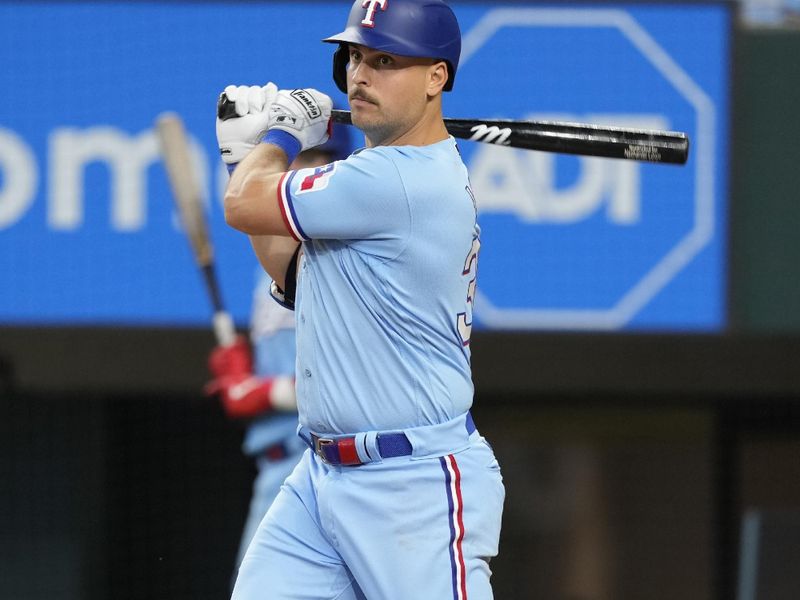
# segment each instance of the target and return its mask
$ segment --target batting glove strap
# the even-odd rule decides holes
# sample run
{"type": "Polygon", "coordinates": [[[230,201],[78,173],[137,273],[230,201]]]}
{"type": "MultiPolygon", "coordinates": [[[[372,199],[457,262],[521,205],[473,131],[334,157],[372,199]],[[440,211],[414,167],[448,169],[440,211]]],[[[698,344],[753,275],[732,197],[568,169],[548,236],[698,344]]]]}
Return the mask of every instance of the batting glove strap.
{"type": "Polygon", "coordinates": [[[324,143],[328,140],[332,102],[330,97],[312,88],[306,89],[284,90],[278,91],[269,109],[270,116],[268,124],[269,131],[281,130],[290,134],[300,142],[301,151],[307,150],[324,143]]]}
{"type": "Polygon", "coordinates": [[[280,147],[286,153],[289,163],[292,163],[301,150],[301,142],[293,135],[287,131],[276,129],[270,129],[262,139],[262,143],[268,143],[280,147]]]}

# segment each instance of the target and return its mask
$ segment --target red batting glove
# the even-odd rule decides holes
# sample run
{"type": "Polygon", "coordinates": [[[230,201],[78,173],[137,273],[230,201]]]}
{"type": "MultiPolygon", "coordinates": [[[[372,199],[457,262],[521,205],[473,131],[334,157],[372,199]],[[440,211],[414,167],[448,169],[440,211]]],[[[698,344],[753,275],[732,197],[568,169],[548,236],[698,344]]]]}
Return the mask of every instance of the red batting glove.
{"type": "Polygon", "coordinates": [[[262,380],[252,374],[252,356],[250,344],[244,336],[238,336],[231,346],[216,346],[209,356],[208,367],[215,378],[204,387],[206,395],[218,395],[228,416],[232,418],[252,418],[271,408],[270,397],[271,380],[262,380]]]}
{"type": "Polygon", "coordinates": [[[246,338],[238,335],[235,341],[231,346],[218,346],[214,348],[209,357],[208,362],[209,369],[215,378],[219,378],[251,374],[253,370],[252,365],[252,355],[250,345],[246,338]]]}
{"type": "Polygon", "coordinates": [[[272,380],[260,378],[248,373],[218,377],[205,386],[205,392],[209,395],[218,395],[226,413],[231,418],[252,418],[258,416],[272,408],[271,399],[272,380]]]}
{"type": "Polygon", "coordinates": [[[204,390],[207,395],[218,395],[227,415],[232,418],[253,418],[273,409],[284,411],[296,411],[296,403],[293,378],[286,376],[271,378],[254,376],[252,372],[252,357],[250,345],[244,337],[238,336],[234,344],[227,346],[218,346],[210,353],[208,365],[214,379],[205,386],[204,390]]]}

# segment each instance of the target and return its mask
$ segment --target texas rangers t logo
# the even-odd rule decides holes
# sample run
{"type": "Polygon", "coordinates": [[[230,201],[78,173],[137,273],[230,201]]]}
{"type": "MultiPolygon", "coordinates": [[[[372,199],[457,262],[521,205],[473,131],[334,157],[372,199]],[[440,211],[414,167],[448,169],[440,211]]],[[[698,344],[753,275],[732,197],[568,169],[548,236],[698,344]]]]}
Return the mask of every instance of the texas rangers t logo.
{"type": "Polygon", "coordinates": [[[374,19],[378,4],[382,10],[385,10],[389,0],[363,0],[362,7],[366,7],[367,9],[365,17],[361,22],[362,26],[372,28],[375,26],[374,19]]]}

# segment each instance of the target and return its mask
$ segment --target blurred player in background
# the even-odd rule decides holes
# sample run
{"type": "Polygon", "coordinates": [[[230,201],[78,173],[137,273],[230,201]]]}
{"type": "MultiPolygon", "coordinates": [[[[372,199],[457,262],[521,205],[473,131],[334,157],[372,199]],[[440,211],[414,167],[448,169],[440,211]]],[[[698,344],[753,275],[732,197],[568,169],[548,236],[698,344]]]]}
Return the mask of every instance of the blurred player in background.
{"type": "MultiPolygon", "coordinates": [[[[209,367],[215,379],[207,386],[207,392],[219,396],[226,414],[232,419],[247,422],[247,427],[242,448],[245,455],[254,459],[258,472],[254,482],[251,500],[236,560],[237,569],[258,526],[278,493],[283,482],[296,465],[307,446],[297,434],[298,423],[293,381],[295,369],[296,349],[294,312],[276,302],[270,295],[271,278],[259,267],[253,295],[250,332],[250,342],[241,336],[232,347],[215,347],[209,358],[209,367]]],[[[331,138],[324,144],[299,154],[292,164],[295,169],[321,166],[347,157],[352,149],[351,136],[346,125],[332,127],[331,138]]]]}

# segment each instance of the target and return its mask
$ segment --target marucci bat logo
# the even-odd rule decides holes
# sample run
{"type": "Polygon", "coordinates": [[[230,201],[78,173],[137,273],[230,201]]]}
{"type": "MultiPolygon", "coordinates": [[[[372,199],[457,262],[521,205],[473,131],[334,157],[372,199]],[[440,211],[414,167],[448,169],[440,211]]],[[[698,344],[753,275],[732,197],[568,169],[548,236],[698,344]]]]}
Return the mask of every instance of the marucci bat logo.
{"type": "Polygon", "coordinates": [[[470,131],[474,133],[469,139],[473,141],[477,141],[487,143],[492,143],[498,145],[509,145],[508,139],[513,131],[509,128],[500,128],[496,126],[488,126],[484,124],[480,124],[471,128],[470,131]]]}

